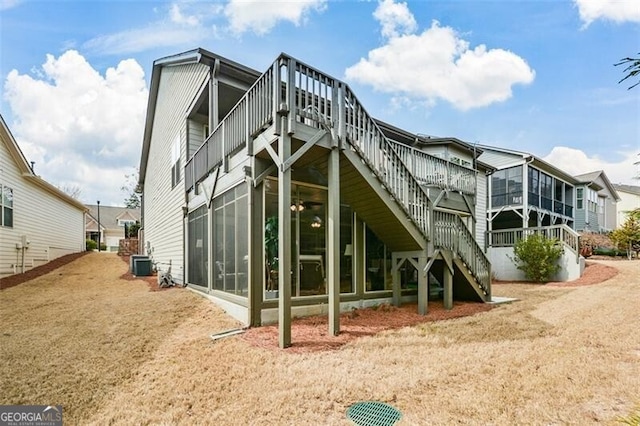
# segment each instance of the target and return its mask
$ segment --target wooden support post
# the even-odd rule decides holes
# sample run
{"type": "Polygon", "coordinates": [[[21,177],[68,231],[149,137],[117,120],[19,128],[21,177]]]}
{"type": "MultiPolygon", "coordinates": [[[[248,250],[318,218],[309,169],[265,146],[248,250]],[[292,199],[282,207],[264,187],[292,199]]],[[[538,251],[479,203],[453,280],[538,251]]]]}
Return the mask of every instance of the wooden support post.
{"type": "Polygon", "coordinates": [[[339,151],[336,147],[330,151],[328,165],[328,178],[329,182],[328,191],[328,215],[327,232],[328,236],[327,249],[327,269],[328,303],[329,301],[328,312],[329,334],[335,336],[339,334],[340,328],[340,259],[341,255],[340,250],[340,184],[339,161],[339,151]]]}
{"type": "Polygon", "coordinates": [[[393,305],[399,307],[401,300],[401,290],[400,267],[403,262],[404,262],[405,258],[393,252],[392,257],[392,301],[393,305]]]}
{"type": "Polygon", "coordinates": [[[425,253],[418,258],[418,315],[426,315],[428,311],[428,299],[429,295],[428,280],[428,271],[426,271],[427,259],[425,253]]]}
{"type": "MultiPolygon", "coordinates": [[[[281,349],[291,346],[291,273],[292,269],[291,248],[291,168],[285,169],[281,167],[278,173],[278,257],[279,261],[278,278],[279,302],[278,307],[279,329],[279,345],[281,349]]],[[[282,132],[278,140],[278,152],[281,164],[291,155],[291,139],[288,132],[282,132]]],[[[282,127],[286,127],[286,116],[280,117],[284,122],[282,127]]]]}
{"type": "MultiPolygon", "coordinates": [[[[248,317],[250,326],[257,326],[261,325],[261,315],[265,273],[265,260],[263,252],[264,247],[263,230],[263,223],[262,212],[264,212],[261,193],[262,187],[255,188],[253,184],[253,180],[249,179],[247,184],[248,198],[249,226],[249,233],[248,237],[249,245],[249,261],[248,276],[249,292],[248,296],[249,302],[249,313],[248,317]]],[[[210,261],[210,265],[215,264],[210,261]]]]}
{"type": "Polygon", "coordinates": [[[444,308],[447,310],[451,310],[453,307],[453,276],[451,271],[447,265],[445,265],[443,274],[444,276],[443,281],[444,279],[443,287],[444,285],[444,308]]]}

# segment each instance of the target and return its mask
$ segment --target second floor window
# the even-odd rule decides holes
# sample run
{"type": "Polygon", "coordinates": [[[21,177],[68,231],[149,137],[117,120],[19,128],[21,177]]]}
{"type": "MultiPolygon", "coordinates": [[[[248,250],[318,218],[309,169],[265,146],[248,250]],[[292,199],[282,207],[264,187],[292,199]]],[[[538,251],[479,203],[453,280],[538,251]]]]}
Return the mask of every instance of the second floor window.
{"type": "Polygon", "coordinates": [[[582,188],[577,188],[576,193],[577,210],[578,209],[583,209],[584,203],[584,197],[583,199],[584,189],[582,188]]]}

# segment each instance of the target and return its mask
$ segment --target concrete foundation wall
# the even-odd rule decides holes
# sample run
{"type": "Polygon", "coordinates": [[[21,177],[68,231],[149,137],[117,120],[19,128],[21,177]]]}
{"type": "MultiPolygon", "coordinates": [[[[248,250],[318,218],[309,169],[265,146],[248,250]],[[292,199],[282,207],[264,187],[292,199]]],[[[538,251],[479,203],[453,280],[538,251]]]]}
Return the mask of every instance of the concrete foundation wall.
{"type": "MultiPolygon", "coordinates": [[[[524,272],[518,269],[511,259],[513,256],[513,247],[491,247],[488,251],[488,256],[492,265],[493,278],[502,281],[528,281],[525,277],[524,272]]],[[[566,248],[564,253],[559,261],[561,268],[558,273],[551,278],[551,281],[571,281],[580,277],[584,268],[584,259],[580,257],[580,262],[576,262],[576,255],[566,248]]]]}

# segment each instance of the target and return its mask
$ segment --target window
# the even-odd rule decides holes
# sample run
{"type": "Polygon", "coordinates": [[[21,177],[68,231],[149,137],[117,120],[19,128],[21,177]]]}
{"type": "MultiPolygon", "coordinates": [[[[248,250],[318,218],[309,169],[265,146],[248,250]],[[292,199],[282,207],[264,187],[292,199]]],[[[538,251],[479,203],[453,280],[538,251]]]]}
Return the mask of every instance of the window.
{"type": "Polygon", "coordinates": [[[135,224],[136,222],[135,220],[125,219],[118,219],[118,225],[121,226],[129,226],[135,224]]]}
{"type": "Polygon", "coordinates": [[[529,205],[538,206],[540,205],[540,171],[531,167],[528,167],[528,201],[529,205]]]}
{"type": "Polygon", "coordinates": [[[7,227],[13,227],[13,190],[5,185],[0,185],[1,196],[0,201],[0,205],[1,209],[0,214],[0,225],[7,227]]]}
{"type": "Polygon", "coordinates": [[[462,166],[465,167],[469,168],[472,166],[471,162],[460,158],[455,156],[451,156],[450,159],[451,162],[462,166]]]}
{"type": "Polygon", "coordinates": [[[541,172],[540,176],[541,198],[541,207],[547,210],[552,210],[553,206],[553,199],[552,201],[553,193],[553,179],[551,176],[541,172]]]}
{"type": "Polygon", "coordinates": [[[577,188],[576,193],[577,209],[583,210],[583,198],[584,188],[577,188]]]}
{"type": "Polygon", "coordinates": [[[589,211],[596,214],[597,208],[598,197],[597,192],[591,189],[587,189],[588,195],[588,202],[587,206],[589,211]]]}
{"type": "Polygon", "coordinates": [[[214,276],[213,285],[214,289],[246,297],[248,293],[248,203],[246,183],[240,185],[226,192],[214,200],[213,207],[213,243],[214,263],[212,267],[214,276]]]}
{"type": "Polygon", "coordinates": [[[173,189],[179,182],[181,177],[180,168],[180,141],[177,137],[172,146],[171,155],[171,165],[172,163],[171,172],[171,184],[173,189]]]}
{"type": "Polygon", "coordinates": [[[492,175],[492,206],[497,207],[501,206],[522,204],[522,167],[520,166],[519,166],[497,171],[492,175]]]}
{"type": "Polygon", "coordinates": [[[188,218],[188,283],[204,287],[208,287],[208,264],[207,260],[208,256],[208,215],[207,206],[204,205],[189,213],[188,218]]]}

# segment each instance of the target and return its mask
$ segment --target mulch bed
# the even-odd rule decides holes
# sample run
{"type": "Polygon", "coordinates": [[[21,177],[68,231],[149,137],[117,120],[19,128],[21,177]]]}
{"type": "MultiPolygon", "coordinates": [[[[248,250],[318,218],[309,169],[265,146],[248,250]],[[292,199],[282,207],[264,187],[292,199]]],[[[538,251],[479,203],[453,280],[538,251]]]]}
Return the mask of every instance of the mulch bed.
{"type": "MultiPolygon", "coordinates": [[[[467,302],[454,302],[453,310],[445,310],[442,301],[428,302],[428,313],[424,316],[417,314],[417,303],[403,305],[399,307],[384,305],[372,308],[357,309],[340,315],[340,332],[338,336],[332,336],[328,334],[328,319],[327,315],[298,318],[292,320],[292,346],[284,350],[289,353],[304,353],[335,350],[349,342],[361,337],[374,335],[382,331],[417,325],[423,323],[463,317],[490,310],[493,306],[488,304],[467,302]]],[[[243,339],[255,346],[271,350],[279,350],[278,341],[279,332],[278,325],[269,325],[256,328],[250,328],[242,335],[243,339]]]]}
{"type": "Polygon", "coordinates": [[[45,264],[34,268],[26,272],[5,277],[0,279],[0,290],[13,287],[53,271],[89,253],[85,251],[86,252],[82,252],[65,255],[52,260],[45,264]]]}
{"type": "Polygon", "coordinates": [[[581,277],[573,281],[540,283],[529,281],[516,281],[518,282],[508,281],[492,280],[492,285],[511,284],[529,284],[544,285],[554,287],[574,287],[597,284],[605,281],[616,276],[619,272],[616,268],[606,265],[598,263],[586,261],[585,264],[585,269],[581,277]]]}

